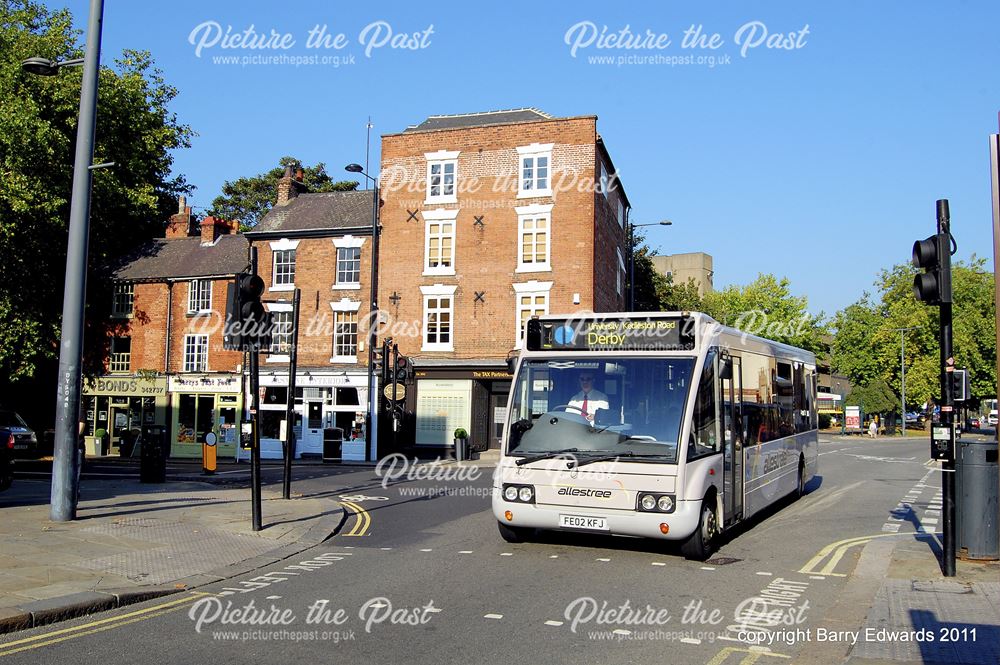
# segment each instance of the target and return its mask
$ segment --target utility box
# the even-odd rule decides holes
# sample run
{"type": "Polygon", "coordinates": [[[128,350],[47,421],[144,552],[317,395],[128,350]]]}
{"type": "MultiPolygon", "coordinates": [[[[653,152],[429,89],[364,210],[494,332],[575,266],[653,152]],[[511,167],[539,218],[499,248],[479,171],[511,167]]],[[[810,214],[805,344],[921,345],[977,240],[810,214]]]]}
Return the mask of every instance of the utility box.
{"type": "Polygon", "coordinates": [[[338,462],[342,461],[343,434],[343,428],[324,428],[323,441],[323,463],[338,462]]]}
{"type": "Polygon", "coordinates": [[[957,502],[956,509],[958,546],[957,551],[959,558],[973,560],[1000,560],[1000,525],[998,521],[998,496],[1000,492],[1000,479],[998,475],[998,445],[995,441],[962,441],[959,445],[956,473],[956,486],[957,502]]]}
{"type": "Polygon", "coordinates": [[[140,481],[146,483],[162,483],[166,481],[166,461],[169,450],[167,439],[167,427],[159,425],[147,425],[142,428],[140,446],[140,481]]]}

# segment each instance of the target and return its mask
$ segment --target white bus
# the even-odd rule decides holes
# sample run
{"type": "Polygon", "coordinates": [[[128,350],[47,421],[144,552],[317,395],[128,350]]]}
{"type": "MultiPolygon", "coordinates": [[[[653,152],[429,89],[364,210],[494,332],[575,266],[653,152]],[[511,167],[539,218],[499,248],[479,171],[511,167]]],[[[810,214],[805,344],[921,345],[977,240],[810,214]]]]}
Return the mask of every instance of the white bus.
{"type": "Polygon", "coordinates": [[[516,361],[500,460],[494,479],[493,508],[501,536],[509,542],[520,542],[538,529],[600,533],[681,541],[682,552],[690,558],[707,559],[717,535],[789,494],[801,495],[818,467],[815,357],[813,353],[722,326],[704,314],[683,312],[533,318],[526,323],[524,346],[516,361]]]}

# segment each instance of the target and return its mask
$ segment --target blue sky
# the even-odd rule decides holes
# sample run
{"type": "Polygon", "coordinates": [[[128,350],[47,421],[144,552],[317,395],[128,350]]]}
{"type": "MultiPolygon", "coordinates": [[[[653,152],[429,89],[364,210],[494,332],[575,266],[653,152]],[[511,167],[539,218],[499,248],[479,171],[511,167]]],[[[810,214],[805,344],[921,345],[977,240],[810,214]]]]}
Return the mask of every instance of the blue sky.
{"type": "MultiPolygon", "coordinates": [[[[418,3],[264,2],[260,0],[164,3],[105,0],[103,60],[107,63],[125,48],[148,48],[168,81],[181,90],[172,107],[198,134],[192,148],[176,153],[175,169],[197,187],[192,204],[208,207],[224,181],[270,169],[285,154],[311,164],[321,161],[335,174],[348,162],[364,162],[366,119],[373,117],[374,135],[397,132],[429,115],[534,106],[556,116],[594,114],[633,204],[636,222],[673,219],[673,226],[649,229],[649,243],[663,253],[706,251],[714,256],[717,287],[750,281],[761,271],[789,277],[794,291],[808,296],[811,311],[831,313],[855,301],[884,267],[908,260],[912,241],[933,233],[935,199],[949,198],[959,258],[992,255],[987,135],[997,132],[1000,107],[1000,3],[984,0],[944,3],[919,0],[872,2],[692,2],[620,3],[594,2],[418,3]],[[671,43],[663,49],[598,48],[596,39],[572,52],[566,34],[583,21],[616,34],[628,25],[632,33],[666,33],[671,43]],[[188,37],[206,21],[240,34],[252,25],[257,33],[289,34],[296,44],[288,49],[221,48],[209,30],[199,58],[188,37]],[[212,58],[283,54],[292,57],[337,55],[353,65],[226,65],[212,58]],[[408,34],[425,49],[373,47],[368,58],[358,37],[377,20],[395,36],[408,34]],[[616,64],[619,56],[730,57],[729,64],[616,64]],[[349,42],[343,49],[306,48],[309,31],[323,25],[349,42]],[[693,25],[721,36],[718,49],[683,47],[683,32],[693,25]],[[766,29],[769,38],[799,46],[793,50],[753,46],[766,29]],[[594,63],[592,57],[616,58],[613,64],[594,63]]],[[[88,0],[65,2],[83,29],[88,0]]],[[[372,141],[372,164],[378,159],[378,139],[372,141]]]]}

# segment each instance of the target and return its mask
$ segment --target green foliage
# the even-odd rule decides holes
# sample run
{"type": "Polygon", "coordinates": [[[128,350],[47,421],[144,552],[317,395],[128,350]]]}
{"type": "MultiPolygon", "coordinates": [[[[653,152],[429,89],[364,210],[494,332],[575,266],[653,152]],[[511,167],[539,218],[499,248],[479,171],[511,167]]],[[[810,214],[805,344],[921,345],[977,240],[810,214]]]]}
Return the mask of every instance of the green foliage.
{"type": "Polygon", "coordinates": [[[672,275],[665,277],[665,283],[657,292],[663,311],[701,311],[703,307],[703,301],[697,283],[692,277],[684,284],[675,284],[672,275]]]}
{"type": "Polygon", "coordinates": [[[632,269],[634,276],[634,311],[662,311],[666,309],[661,298],[661,292],[667,287],[667,278],[656,270],[651,259],[655,252],[644,243],[645,237],[640,231],[634,234],[632,251],[634,251],[634,265],[632,269]]]}
{"type": "MultiPolygon", "coordinates": [[[[287,156],[278,161],[280,166],[255,176],[241,177],[234,181],[226,181],[223,186],[221,195],[215,198],[209,214],[223,219],[240,220],[242,230],[253,229],[274,204],[277,197],[277,186],[287,166],[299,167],[300,163],[295,157],[287,156]]],[[[309,192],[351,191],[357,189],[359,183],[355,181],[334,181],[326,171],[323,162],[310,167],[303,167],[303,181],[309,192]]]]}
{"type": "MultiPolygon", "coordinates": [[[[875,284],[876,295],[865,294],[860,300],[837,313],[832,326],[837,330],[833,346],[833,362],[836,369],[848,376],[853,384],[864,386],[881,379],[890,387],[898,402],[901,389],[901,334],[905,336],[906,394],[908,406],[921,405],[938,396],[940,364],[938,340],[939,319],[937,307],[929,307],[916,300],[912,292],[912,282],[917,270],[908,264],[900,264],[881,272],[875,284]]],[[[995,307],[992,274],[986,271],[986,260],[973,256],[969,263],[958,262],[953,265],[953,344],[957,367],[969,369],[972,394],[976,400],[996,395],[996,378],[995,307]]]]}
{"type": "Polygon", "coordinates": [[[732,285],[722,290],[707,293],[702,300],[703,310],[719,322],[759,336],[815,351],[826,350],[823,338],[826,333],[822,313],[816,316],[809,314],[807,297],[793,296],[790,290],[788,278],[777,279],[773,274],[759,274],[755,280],[746,286],[732,285]]]}
{"type": "Polygon", "coordinates": [[[454,439],[468,439],[468,432],[464,428],[458,427],[454,432],[454,439]]]}
{"type": "MultiPolygon", "coordinates": [[[[0,292],[0,374],[9,380],[0,388],[0,401],[23,392],[15,384],[51,370],[58,346],[75,141],[82,73],[81,67],[64,67],[57,76],[43,77],[24,72],[19,63],[34,55],[59,60],[83,57],[79,33],[72,28],[72,18],[67,10],[50,10],[33,0],[19,0],[0,3],[0,253],[6,261],[0,292]]],[[[116,166],[93,171],[88,277],[88,294],[85,369],[94,370],[105,338],[110,304],[110,277],[118,261],[147,239],[161,234],[164,222],[176,205],[176,195],[190,190],[182,177],[171,177],[172,151],[189,146],[192,130],[179,122],[168,106],[178,91],[166,83],[147,52],[127,51],[110,66],[100,70],[94,163],[114,161],[116,166]]]]}
{"type": "Polygon", "coordinates": [[[893,391],[885,380],[881,378],[877,378],[865,385],[855,385],[846,399],[845,404],[861,406],[865,414],[883,414],[898,410],[899,404],[898,395],[893,391]]]}

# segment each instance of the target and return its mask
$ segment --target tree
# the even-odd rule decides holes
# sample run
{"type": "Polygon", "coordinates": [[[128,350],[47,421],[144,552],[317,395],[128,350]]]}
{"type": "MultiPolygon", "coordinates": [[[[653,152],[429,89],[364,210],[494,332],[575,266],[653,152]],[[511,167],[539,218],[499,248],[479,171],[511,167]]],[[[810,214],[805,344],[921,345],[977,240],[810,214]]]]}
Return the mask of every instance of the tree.
{"type": "Polygon", "coordinates": [[[731,285],[722,290],[707,293],[702,300],[704,311],[721,323],[737,328],[746,332],[814,351],[824,351],[826,347],[822,339],[826,331],[823,321],[824,314],[812,315],[808,312],[808,298],[792,295],[787,278],[778,279],[774,275],[761,273],[753,282],[745,286],[731,285]]]}
{"type": "MultiPolygon", "coordinates": [[[[0,252],[6,260],[0,287],[0,372],[6,380],[0,385],[0,402],[24,402],[29,391],[37,404],[37,395],[55,395],[55,358],[58,348],[75,139],[81,81],[81,68],[64,67],[56,77],[43,77],[23,72],[19,63],[33,55],[62,60],[84,56],[68,10],[50,10],[32,0],[15,0],[0,4],[0,173],[0,252]]],[[[178,90],[166,83],[147,52],[125,51],[111,66],[101,67],[96,130],[95,162],[116,162],[114,167],[94,170],[92,192],[85,366],[94,369],[109,321],[110,277],[119,260],[148,239],[162,233],[163,224],[176,205],[176,196],[190,189],[182,176],[171,176],[172,151],[189,146],[192,130],[179,122],[168,106],[178,90]]]]}
{"type": "MultiPolygon", "coordinates": [[[[875,283],[876,295],[865,294],[860,300],[836,314],[833,325],[836,331],[833,347],[834,367],[849,377],[854,384],[867,385],[879,379],[883,380],[898,397],[901,390],[901,328],[905,339],[906,393],[908,405],[922,405],[939,395],[940,356],[938,343],[939,311],[916,300],[912,292],[912,282],[917,270],[909,264],[900,264],[881,272],[875,283]]],[[[996,395],[995,301],[991,273],[986,272],[986,260],[973,256],[969,262],[955,262],[952,272],[953,292],[953,344],[957,367],[969,369],[972,395],[975,400],[996,395]]]]}
{"type": "Polygon", "coordinates": [[[665,311],[664,303],[661,297],[668,284],[666,276],[657,271],[652,261],[655,252],[645,244],[645,237],[641,232],[637,233],[633,232],[633,243],[631,248],[634,264],[631,269],[634,275],[634,286],[629,283],[629,290],[634,293],[634,311],[665,311]]]}
{"type": "Polygon", "coordinates": [[[861,406],[865,414],[884,414],[896,411],[899,405],[899,399],[884,379],[877,378],[868,384],[861,386],[854,386],[846,399],[846,404],[861,406]]]}
{"type": "Polygon", "coordinates": [[[659,300],[664,311],[701,311],[703,307],[703,300],[700,294],[698,284],[691,276],[686,283],[680,284],[674,283],[672,274],[665,277],[666,282],[658,292],[659,300]]]}
{"type": "MultiPolygon", "coordinates": [[[[214,199],[209,214],[220,218],[240,220],[242,230],[252,229],[272,207],[277,197],[277,186],[287,166],[300,167],[300,161],[293,157],[287,156],[279,160],[280,166],[263,173],[249,177],[241,177],[234,181],[226,181],[222,188],[222,194],[214,199]]],[[[326,171],[323,162],[311,167],[301,167],[303,172],[303,182],[310,192],[353,191],[360,185],[357,181],[334,181],[326,171]]]]}

